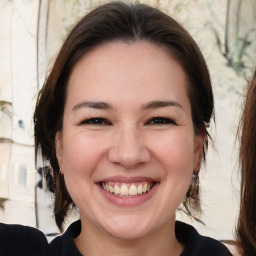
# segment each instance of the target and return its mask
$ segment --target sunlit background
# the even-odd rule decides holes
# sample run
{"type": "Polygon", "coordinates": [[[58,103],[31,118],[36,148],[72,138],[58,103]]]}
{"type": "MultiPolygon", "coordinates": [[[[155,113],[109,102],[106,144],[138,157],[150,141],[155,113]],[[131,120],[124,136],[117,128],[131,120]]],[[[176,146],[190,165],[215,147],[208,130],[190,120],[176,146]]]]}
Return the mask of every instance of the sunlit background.
{"type": "MultiPolygon", "coordinates": [[[[0,21],[1,25],[0,34],[0,221],[7,223],[17,223],[37,227],[47,234],[59,232],[55,224],[52,211],[52,194],[46,191],[46,181],[42,177],[40,170],[41,162],[36,169],[34,158],[34,149],[32,116],[37,93],[43,84],[45,77],[49,71],[60,46],[63,40],[76,21],[87,12],[102,3],[110,1],[90,0],[0,0],[0,21]]],[[[212,77],[216,108],[216,124],[212,123],[209,130],[214,140],[214,147],[210,146],[206,165],[201,169],[200,178],[202,194],[203,214],[200,218],[206,225],[201,224],[188,218],[181,212],[177,212],[177,218],[193,224],[201,233],[219,239],[233,239],[234,227],[238,211],[239,199],[238,148],[235,138],[247,81],[256,65],[256,0],[168,0],[148,1],[140,1],[160,8],[183,24],[196,40],[205,56],[212,77]]],[[[77,212],[73,211],[67,220],[66,225],[79,216],[77,212]]]]}

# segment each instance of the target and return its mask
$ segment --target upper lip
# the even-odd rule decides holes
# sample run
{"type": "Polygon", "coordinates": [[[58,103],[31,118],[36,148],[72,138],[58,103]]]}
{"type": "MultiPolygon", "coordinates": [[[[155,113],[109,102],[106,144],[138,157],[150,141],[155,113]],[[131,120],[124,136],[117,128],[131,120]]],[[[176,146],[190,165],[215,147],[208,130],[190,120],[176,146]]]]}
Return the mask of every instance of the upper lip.
{"type": "Polygon", "coordinates": [[[152,182],[156,182],[156,179],[150,178],[152,177],[140,176],[129,177],[125,176],[111,176],[102,179],[95,183],[102,182],[114,182],[127,183],[144,182],[142,181],[152,182]]]}

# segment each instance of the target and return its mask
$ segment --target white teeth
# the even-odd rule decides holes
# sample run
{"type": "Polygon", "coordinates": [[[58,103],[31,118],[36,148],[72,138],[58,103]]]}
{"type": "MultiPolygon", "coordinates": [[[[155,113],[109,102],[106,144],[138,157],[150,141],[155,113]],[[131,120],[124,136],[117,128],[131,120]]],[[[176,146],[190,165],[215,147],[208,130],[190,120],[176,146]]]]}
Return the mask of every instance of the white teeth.
{"type": "Polygon", "coordinates": [[[121,194],[120,193],[120,187],[116,185],[114,187],[114,193],[117,195],[121,194]]]}
{"type": "Polygon", "coordinates": [[[127,186],[123,184],[121,187],[120,194],[123,196],[127,196],[129,191],[128,192],[128,187],[127,186]]]}
{"type": "Polygon", "coordinates": [[[112,186],[110,184],[109,187],[109,191],[107,192],[114,193],[114,190],[112,186]]]}
{"type": "Polygon", "coordinates": [[[137,195],[137,188],[133,183],[129,189],[129,195],[133,196],[136,195],[137,195]]]}
{"type": "Polygon", "coordinates": [[[130,187],[128,185],[124,184],[121,185],[121,188],[119,184],[111,185],[108,181],[107,183],[103,182],[102,183],[102,188],[108,192],[120,196],[133,196],[140,195],[144,193],[147,193],[152,188],[154,184],[152,183],[144,182],[140,184],[137,187],[135,184],[131,184],[130,187]]]}
{"type": "Polygon", "coordinates": [[[137,192],[138,194],[142,194],[143,190],[141,183],[138,187],[137,192]]]}

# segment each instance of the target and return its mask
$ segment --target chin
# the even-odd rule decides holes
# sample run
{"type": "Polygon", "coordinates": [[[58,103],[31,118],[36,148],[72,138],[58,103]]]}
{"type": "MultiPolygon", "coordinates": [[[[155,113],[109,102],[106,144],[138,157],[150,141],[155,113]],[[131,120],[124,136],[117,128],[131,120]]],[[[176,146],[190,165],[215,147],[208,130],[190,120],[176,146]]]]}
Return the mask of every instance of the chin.
{"type": "Polygon", "coordinates": [[[149,233],[149,229],[150,229],[146,222],[141,220],[140,218],[135,220],[134,216],[131,220],[131,218],[124,218],[126,219],[121,218],[111,223],[113,225],[108,225],[105,230],[106,230],[108,234],[117,239],[124,240],[132,240],[139,239],[145,236],[149,233]]]}

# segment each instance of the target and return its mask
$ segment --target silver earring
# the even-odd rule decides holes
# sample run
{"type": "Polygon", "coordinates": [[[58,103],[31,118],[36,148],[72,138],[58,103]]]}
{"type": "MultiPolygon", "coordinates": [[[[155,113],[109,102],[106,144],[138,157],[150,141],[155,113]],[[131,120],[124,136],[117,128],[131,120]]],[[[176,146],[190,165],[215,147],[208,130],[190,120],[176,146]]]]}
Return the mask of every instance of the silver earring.
{"type": "Polygon", "coordinates": [[[192,179],[195,179],[198,175],[199,174],[195,174],[193,172],[192,176],[192,179]]]}

